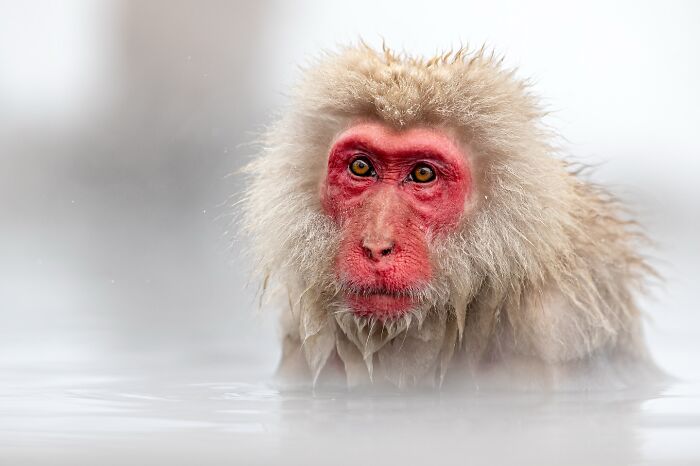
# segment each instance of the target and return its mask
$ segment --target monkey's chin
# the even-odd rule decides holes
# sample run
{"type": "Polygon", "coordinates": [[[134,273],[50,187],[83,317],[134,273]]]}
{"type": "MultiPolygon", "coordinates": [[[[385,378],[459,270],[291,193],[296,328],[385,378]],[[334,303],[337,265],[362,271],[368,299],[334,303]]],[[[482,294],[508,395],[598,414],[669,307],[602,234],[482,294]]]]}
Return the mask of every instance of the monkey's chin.
{"type": "Polygon", "coordinates": [[[359,294],[352,293],[345,296],[347,303],[356,315],[364,317],[374,317],[383,320],[388,320],[400,317],[416,307],[417,303],[412,297],[408,296],[385,293],[359,294]]]}

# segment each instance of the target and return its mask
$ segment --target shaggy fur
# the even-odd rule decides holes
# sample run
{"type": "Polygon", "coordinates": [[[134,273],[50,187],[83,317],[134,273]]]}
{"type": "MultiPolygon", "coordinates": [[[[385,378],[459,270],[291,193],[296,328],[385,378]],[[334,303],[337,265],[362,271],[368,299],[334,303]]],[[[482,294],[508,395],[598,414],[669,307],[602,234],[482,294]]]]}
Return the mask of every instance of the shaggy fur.
{"type": "Polygon", "coordinates": [[[350,385],[386,379],[399,386],[440,383],[447,373],[488,374],[498,367],[514,373],[526,369],[544,384],[558,383],[561,376],[604,366],[616,374],[623,363],[651,367],[641,335],[640,314],[632,295],[652,272],[635,250],[642,237],[608,193],[584,180],[569,164],[556,157],[552,134],[542,124],[543,111],[527,86],[482,49],[470,52],[463,49],[427,60],[369,48],[363,44],[326,55],[306,72],[289,108],[267,132],[261,154],[246,168],[251,180],[244,201],[244,230],[253,240],[252,251],[266,288],[273,281],[280,284],[288,305],[283,317],[285,344],[283,366],[302,353],[313,381],[337,362],[350,385]],[[318,189],[325,175],[329,147],[339,132],[358,120],[378,120],[399,129],[428,124],[452,133],[469,150],[475,186],[458,231],[429,239],[435,276],[430,286],[419,292],[421,305],[399,320],[386,322],[358,317],[342,304],[332,266],[341,231],[321,210],[318,189]]]}

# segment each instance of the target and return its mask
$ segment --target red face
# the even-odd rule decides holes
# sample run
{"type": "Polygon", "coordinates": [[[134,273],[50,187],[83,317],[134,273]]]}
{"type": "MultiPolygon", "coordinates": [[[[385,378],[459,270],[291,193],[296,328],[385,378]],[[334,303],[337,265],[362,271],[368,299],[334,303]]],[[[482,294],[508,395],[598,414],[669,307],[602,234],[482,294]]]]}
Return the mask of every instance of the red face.
{"type": "Polygon", "coordinates": [[[322,208],[343,228],[343,235],[335,264],[337,278],[343,286],[345,302],[359,315],[373,315],[383,319],[400,316],[417,304],[408,292],[421,290],[432,278],[428,235],[449,231],[457,225],[471,190],[471,178],[465,151],[447,133],[435,128],[415,128],[401,131],[373,122],[354,125],[337,138],[330,151],[327,175],[321,187],[322,208]]]}

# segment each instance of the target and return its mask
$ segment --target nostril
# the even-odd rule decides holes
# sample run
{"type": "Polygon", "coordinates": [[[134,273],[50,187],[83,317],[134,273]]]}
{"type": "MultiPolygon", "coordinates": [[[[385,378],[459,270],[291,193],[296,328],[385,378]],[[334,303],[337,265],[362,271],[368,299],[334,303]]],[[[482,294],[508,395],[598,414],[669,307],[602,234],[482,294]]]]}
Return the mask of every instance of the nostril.
{"type": "Polygon", "coordinates": [[[374,261],[377,261],[384,257],[391,255],[394,251],[394,246],[393,242],[383,242],[379,244],[373,244],[366,242],[362,247],[362,251],[367,258],[374,261]]]}

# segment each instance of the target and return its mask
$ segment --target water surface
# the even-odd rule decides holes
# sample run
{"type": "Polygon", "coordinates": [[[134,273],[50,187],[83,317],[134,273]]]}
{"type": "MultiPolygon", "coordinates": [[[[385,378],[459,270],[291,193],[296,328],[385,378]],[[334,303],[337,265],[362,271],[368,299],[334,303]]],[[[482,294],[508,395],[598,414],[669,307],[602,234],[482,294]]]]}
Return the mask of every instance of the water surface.
{"type": "Polygon", "coordinates": [[[0,387],[0,457],[2,464],[275,464],[381,464],[560,464],[692,464],[700,461],[700,385],[692,383],[678,383],[657,391],[626,390],[590,392],[457,392],[450,390],[406,393],[374,392],[348,392],[344,390],[285,390],[260,374],[231,380],[219,369],[208,374],[202,370],[187,374],[64,374],[47,379],[45,372],[4,373],[0,387]]]}

